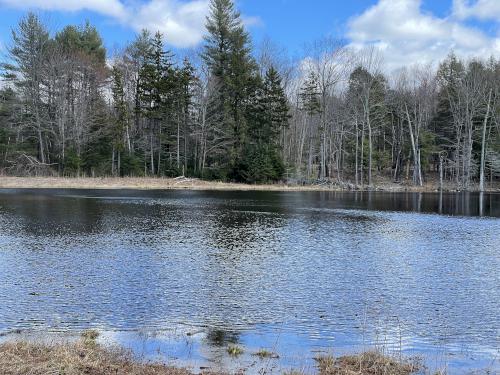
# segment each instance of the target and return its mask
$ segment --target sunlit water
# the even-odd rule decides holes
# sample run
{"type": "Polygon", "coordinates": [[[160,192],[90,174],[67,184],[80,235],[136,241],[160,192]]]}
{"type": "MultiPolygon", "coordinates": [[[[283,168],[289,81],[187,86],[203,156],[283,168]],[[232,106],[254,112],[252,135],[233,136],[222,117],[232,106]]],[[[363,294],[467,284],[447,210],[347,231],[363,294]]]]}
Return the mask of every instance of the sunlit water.
{"type": "Polygon", "coordinates": [[[484,368],[500,372],[500,195],[447,194],[327,193],[140,191],[1,190],[0,201],[0,334],[10,338],[17,330],[34,336],[46,331],[73,333],[92,327],[102,331],[101,340],[130,347],[140,356],[199,367],[235,369],[240,367],[278,371],[292,367],[314,371],[313,357],[322,352],[345,353],[379,346],[393,354],[421,355],[431,369],[448,367],[452,373],[484,368]],[[281,359],[260,361],[249,354],[263,347],[278,353],[281,359]],[[248,354],[233,360],[225,352],[229,343],[238,343],[248,354]]]}

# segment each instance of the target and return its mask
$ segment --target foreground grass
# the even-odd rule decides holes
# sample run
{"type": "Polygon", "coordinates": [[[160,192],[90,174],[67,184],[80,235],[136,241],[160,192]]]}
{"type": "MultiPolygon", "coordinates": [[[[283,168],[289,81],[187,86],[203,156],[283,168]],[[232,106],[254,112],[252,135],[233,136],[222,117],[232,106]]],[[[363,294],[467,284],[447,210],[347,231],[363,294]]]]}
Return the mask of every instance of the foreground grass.
{"type": "MultiPolygon", "coordinates": [[[[47,374],[68,375],[106,375],[111,374],[134,375],[190,375],[189,371],[185,369],[172,367],[157,363],[144,363],[134,359],[131,353],[117,348],[113,349],[101,347],[97,342],[98,332],[94,331],[85,331],[79,341],[54,344],[47,344],[22,341],[8,342],[0,345],[0,375],[43,375],[47,374]]],[[[418,363],[397,360],[377,352],[368,352],[361,354],[336,358],[331,356],[324,356],[316,359],[319,375],[410,375],[416,373],[420,368],[418,363]]],[[[266,351],[264,357],[279,358],[276,354],[266,351]]],[[[291,371],[286,374],[303,374],[299,371],[291,371]]],[[[243,350],[239,348],[238,354],[242,354],[243,350]]],[[[232,357],[236,354],[228,352],[232,357]]]]}
{"type": "Polygon", "coordinates": [[[161,364],[141,363],[134,360],[130,354],[122,350],[105,349],[96,344],[91,338],[87,337],[77,343],[47,345],[24,342],[13,342],[0,345],[0,373],[4,375],[44,375],[48,374],[67,375],[105,375],[112,374],[135,375],[188,375],[189,371],[182,369],[169,367],[161,364]]]}

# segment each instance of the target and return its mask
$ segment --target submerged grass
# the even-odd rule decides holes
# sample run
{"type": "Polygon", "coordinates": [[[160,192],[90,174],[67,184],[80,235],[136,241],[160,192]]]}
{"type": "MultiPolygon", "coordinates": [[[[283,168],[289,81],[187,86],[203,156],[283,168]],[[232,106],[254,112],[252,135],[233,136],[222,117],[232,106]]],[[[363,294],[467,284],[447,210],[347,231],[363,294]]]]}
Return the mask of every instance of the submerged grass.
{"type": "Polygon", "coordinates": [[[227,349],[228,354],[236,357],[241,355],[245,352],[244,351],[241,347],[234,345],[230,345],[227,349]]]}
{"type": "Polygon", "coordinates": [[[256,356],[261,358],[262,359],[266,358],[277,359],[279,358],[279,355],[271,351],[269,351],[265,349],[261,349],[255,353],[253,354],[256,356]]]}
{"type": "Polygon", "coordinates": [[[355,355],[349,355],[336,358],[332,356],[324,356],[316,358],[320,375],[408,375],[415,374],[420,371],[422,367],[418,360],[400,360],[376,351],[371,351],[355,355]]]}

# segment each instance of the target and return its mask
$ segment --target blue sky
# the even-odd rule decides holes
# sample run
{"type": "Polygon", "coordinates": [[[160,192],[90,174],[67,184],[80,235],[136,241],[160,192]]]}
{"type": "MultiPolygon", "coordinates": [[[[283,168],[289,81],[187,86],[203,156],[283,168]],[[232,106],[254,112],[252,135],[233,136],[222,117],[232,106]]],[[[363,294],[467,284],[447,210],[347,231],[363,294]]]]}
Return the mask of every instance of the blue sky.
{"type": "MultiPolygon", "coordinates": [[[[256,44],[265,37],[286,48],[293,54],[300,54],[305,43],[327,36],[340,38],[358,48],[373,44],[382,51],[388,64],[395,68],[407,61],[425,63],[440,59],[452,49],[459,55],[500,56],[500,0],[353,0],[347,1],[325,0],[237,0],[237,4],[256,44]]],[[[142,28],[159,29],[165,34],[166,41],[174,50],[195,47],[200,44],[203,32],[208,0],[0,0],[0,49],[10,41],[10,30],[27,10],[35,10],[49,26],[50,30],[55,31],[69,24],[81,24],[87,19],[96,26],[104,38],[107,48],[111,51],[122,46],[134,38],[135,33],[142,28]]]]}

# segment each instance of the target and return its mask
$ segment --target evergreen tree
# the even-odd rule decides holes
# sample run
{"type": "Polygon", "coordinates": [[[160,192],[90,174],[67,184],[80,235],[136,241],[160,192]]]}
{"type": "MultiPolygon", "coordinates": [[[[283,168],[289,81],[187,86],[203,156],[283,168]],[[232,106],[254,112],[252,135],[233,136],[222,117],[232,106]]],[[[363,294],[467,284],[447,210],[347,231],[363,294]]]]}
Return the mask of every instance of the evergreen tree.
{"type": "Polygon", "coordinates": [[[15,91],[11,88],[4,89],[0,89],[0,171],[4,172],[5,168],[9,167],[8,162],[10,153],[21,148],[20,145],[15,145],[15,134],[14,129],[17,122],[21,120],[19,116],[21,109],[18,98],[15,91]]]}
{"type": "Polygon", "coordinates": [[[183,66],[176,73],[176,99],[178,116],[177,127],[177,169],[180,169],[182,163],[183,175],[187,173],[188,167],[189,139],[191,110],[193,102],[193,86],[196,80],[195,72],[194,68],[188,59],[184,59],[183,66]],[[181,148],[182,150],[183,159],[181,162],[181,148]]]}
{"type": "Polygon", "coordinates": [[[112,156],[112,175],[116,174],[121,175],[121,158],[124,147],[124,134],[128,120],[128,109],[126,104],[123,83],[123,76],[118,67],[113,65],[112,72],[112,87],[113,107],[114,111],[113,115],[113,125],[111,131],[111,137],[113,141],[112,156]]]}
{"type": "Polygon", "coordinates": [[[249,139],[245,152],[245,170],[244,174],[245,178],[248,182],[266,182],[279,180],[283,177],[284,171],[284,164],[280,150],[279,143],[279,136],[282,128],[287,126],[290,117],[288,102],[281,82],[281,78],[274,67],[270,67],[267,71],[263,82],[259,82],[258,88],[254,92],[251,102],[247,109],[249,121],[248,137],[249,139]]]}
{"type": "Polygon", "coordinates": [[[26,110],[25,122],[31,134],[37,142],[37,153],[35,153],[41,163],[46,163],[48,159],[47,130],[46,122],[47,120],[47,107],[43,101],[45,85],[42,74],[47,62],[47,50],[49,43],[49,34],[46,28],[35,14],[29,12],[19,23],[18,28],[12,31],[13,46],[9,51],[10,59],[13,63],[3,64],[2,66],[10,80],[14,81],[21,95],[22,100],[26,110]]]}
{"type": "Polygon", "coordinates": [[[320,95],[318,87],[318,79],[316,75],[312,72],[310,72],[306,80],[301,88],[300,96],[302,107],[309,116],[313,116],[319,114],[321,110],[321,106],[320,95]]]}
{"type": "Polygon", "coordinates": [[[235,8],[232,0],[211,0],[209,17],[207,19],[207,28],[208,34],[205,39],[205,48],[202,56],[210,69],[212,76],[216,81],[219,94],[215,101],[214,105],[220,113],[220,124],[221,130],[226,136],[226,156],[221,162],[229,177],[234,180],[241,180],[242,176],[238,171],[242,162],[244,146],[246,141],[247,125],[245,114],[245,107],[255,88],[257,66],[251,56],[251,51],[249,35],[245,30],[239,13],[235,8]]]}
{"type": "Polygon", "coordinates": [[[264,84],[264,88],[265,112],[267,113],[269,124],[269,139],[273,141],[278,148],[279,135],[282,128],[288,126],[288,122],[290,118],[290,110],[285,92],[282,85],[282,80],[277,70],[272,65],[266,73],[264,84]]]}
{"type": "Polygon", "coordinates": [[[57,33],[52,41],[50,54],[51,62],[49,71],[52,99],[49,103],[51,110],[51,121],[57,125],[57,138],[52,151],[57,157],[58,164],[61,171],[68,173],[80,173],[79,168],[83,163],[83,155],[89,141],[102,133],[93,134],[93,130],[100,129],[102,124],[93,124],[97,119],[96,114],[100,112],[103,98],[102,90],[106,83],[110,71],[106,65],[106,52],[101,38],[96,28],[88,22],[81,26],[68,25],[57,33]],[[67,106],[67,110],[61,110],[63,106],[67,106]]]}
{"type": "Polygon", "coordinates": [[[149,140],[145,140],[145,144],[148,144],[149,152],[150,170],[151,174],[161,174],[163,156],[163,147],[165,142],[166,120],[169,119],[172,107],[174,80],[174,72],[171,61],[171,54],[163,49],[162,33],[157,32],[154,37],[150,40],[150,44],[146,51],[144,62],[139,71],[139,88],[138,86],[141,113],[146,116],[148,123],[149,140]]]}
{"type": "Polygon", "coordinates": [[[80,174],[81,167],[84,167],[88,174],[93,177],[98,176],[108,175],[112,172],[110,156],[112,155],[112,149],[114,141],[108,125],[114,121],[109,115],[109,108],[103,97],[96,97],[94,105],[94,111],[90,125],[89,131],[91,136],[81,157],[78,156],[74,150],[69,150],[65,168],[66,173],[76,174],[80,174]]]}
{"type": "Polygon", "coordinates": [[[149,31],[144,29],[137,36],[133,43],[127,47],[125,54],[125,60],[130,64],[133,71],[133,97],[134,127],[137,131],[141,128],[142,112],[142,91],[141,89],[142,85],[141,80],[142,76],[141,73],[150,53],[151,45],[151,35],[149,31]]]}
{"type": "Polygon", "coordinates": [[[64,53],[68,55],[76,53],[77,54],[83,55],[99,64],[104,64],[106,57],[106,51],[103,45],[103,41],[96,28],[87,21],[84,26],[80,27],[72,25],[67,26],[60,32],[56,34],[55,41],[61,46],[64,53]]]}

